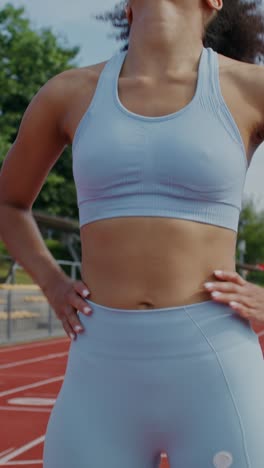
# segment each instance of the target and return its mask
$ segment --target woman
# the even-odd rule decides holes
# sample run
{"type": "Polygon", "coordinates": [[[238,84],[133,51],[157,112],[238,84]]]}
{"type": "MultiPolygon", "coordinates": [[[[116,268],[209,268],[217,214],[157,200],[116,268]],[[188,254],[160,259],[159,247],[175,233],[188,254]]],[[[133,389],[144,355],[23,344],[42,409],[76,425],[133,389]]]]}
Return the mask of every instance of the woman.
{"type": "Polygon", "coordinates": [[[264,459],[264,371],[262,353],[249,319],[264,322],[264,289],[245,280],[235,272],[235,247],[243,187],[248,166],[260,138],[264,120],[264,75],[262,67],[228,58],[203,45],[204,31],[223,8],[223,0],[130,0],[125,8],[130,30],[128,51],[117,52],[106,62],[62,73],[50,80],[33,99],[24,115],[17,138],[5,159],[0,178],[1,235],[8,248],[41,287],[68,335],[73,334],[64,381],[49,420],[44,447],[44,468],[151,468],[158,466],[161,452],[167,452],[171,468],[250,468],[262,468],[264,459]],[[82,250],[82,281],[73,281],[65,275],[48,252],[32,217],[31,209],[49,171],[67,144],[73,144],[73,170],[79,204],[82,250]]]}

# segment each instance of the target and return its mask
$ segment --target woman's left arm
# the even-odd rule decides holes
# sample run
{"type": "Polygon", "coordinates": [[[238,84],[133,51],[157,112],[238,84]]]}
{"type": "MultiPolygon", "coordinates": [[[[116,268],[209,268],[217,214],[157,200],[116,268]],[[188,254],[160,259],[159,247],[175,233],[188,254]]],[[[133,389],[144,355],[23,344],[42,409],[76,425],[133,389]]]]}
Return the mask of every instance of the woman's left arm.
{"type": "MultiPolygon", "coordinates": [[[[224,271],[214,270],[216,281],[204,284],[205,289],[211,292],[212,299],[218,302],[226,303],[228,305],[241,316],[251,321],[255,321],[264,324],[264,287],[252,283],[247,281],[236,272],[224,270],[224,271]]],[[[258,115],[262,115],[262,125],[259,134],[260,138],[258,143],[261,144],[264,140],[264,100],[260,99],[259,96],[264,96],[264,67],[259,65],[253,64],[239,63],[237,67],[232,67],[233,73],[236,72],[236,82],[240,84],[245,95],[258,115]]]]}
{"type": "Polygon", "coordinates": [[[264,324],[264,288],[247,281],[236,272],[230,271],[223,271],[215,270],[214,274],[219,281],[204,283],[206,290],[211,292],[212,299],[218,302],[226,303],[228,305],[244,318],[256,321],[264,324]]]}

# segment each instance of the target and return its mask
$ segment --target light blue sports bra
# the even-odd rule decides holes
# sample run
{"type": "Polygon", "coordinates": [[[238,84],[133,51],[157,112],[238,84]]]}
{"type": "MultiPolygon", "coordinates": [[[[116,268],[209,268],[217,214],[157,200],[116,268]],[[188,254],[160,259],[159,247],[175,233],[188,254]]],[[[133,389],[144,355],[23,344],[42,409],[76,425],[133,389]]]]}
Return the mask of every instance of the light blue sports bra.
{"type": "Polygon", "coordinates": [[[106,64],[100,75],[95,93],[89,107],[80,121],[72,143],[73,165],[73,174],[77,192],[80,226],[102,219],[129,216],[149,216],[178,218],[216,225],[237,231],[247,170],[249,166],[241,134],[225,102],[220,90],[218,55],[213,49],[203,47],[199,63],[198,80],[194,97],[185,107],[172,114],[156,117],[148,117],[131,112],[122,105],[118,95],[118,80],[127,51],[115,53],[106,64]]]}

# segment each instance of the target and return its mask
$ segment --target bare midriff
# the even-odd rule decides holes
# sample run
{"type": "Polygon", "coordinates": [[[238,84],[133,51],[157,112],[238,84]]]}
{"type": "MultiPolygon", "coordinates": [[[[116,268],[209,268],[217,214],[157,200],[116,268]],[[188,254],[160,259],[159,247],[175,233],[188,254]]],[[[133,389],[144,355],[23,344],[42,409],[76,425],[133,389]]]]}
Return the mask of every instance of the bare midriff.
{"type": "Polygon", "coordinates": [[[141,217],[130,216],[98,220],[81,227],[82,257],[82,279],[90,291],[89,299],[94,302],[109,307],[123,309],[145,309],[162,308],[185,305],[211,300],[211,294],[204,288],[204,282],[212,280],[219,281],[213,274],[213,270],[220,269],[235,271],[236,232],[226,228],[188,220],[160,217],[141,217]]]}

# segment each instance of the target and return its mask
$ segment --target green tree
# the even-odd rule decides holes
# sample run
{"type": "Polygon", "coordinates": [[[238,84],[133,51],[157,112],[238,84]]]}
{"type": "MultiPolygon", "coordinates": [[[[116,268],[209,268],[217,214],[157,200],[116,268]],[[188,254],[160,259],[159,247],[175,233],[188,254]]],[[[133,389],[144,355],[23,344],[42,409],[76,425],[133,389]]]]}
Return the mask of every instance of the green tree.
{"type": "MultiPolygon", "coordinates": [[[[63,71],[77,66],[74,60],[80,49],[78,46],[72,47],[62,44],[49,28],[43,28],[38,31],[32,28],[29,20],[25,15],[25,7],[16,8],[8,3],[0,10],[0,163],[1,165],[6,154],[16,137],[22,117],[30,101],[37,92],[50,78],[63,71]]],[[[71,170],[71,148],[67,147],[51,171],[37,199],[34,204],[34,208],[52,214],[78,218],[76,193],[71,170]]]]}
{"type": "MultiPolygon", "coordinates": [[[[243,206],[240,217],[237,244],[238,245],[241,239],[246,241],[246,251],[244,257],[244,262],[253,265],[260,263],[264,263],[264,211],[257,212],[253,200],[249,198],[243,203],[243,206]]],[[[249,272],[247,276],[247,280],[264,285],[264,273],[260,272],[249,272]]],[[[238,261],[239,258],[239,253],[237,247],[236,257],[238,261]]]]}

